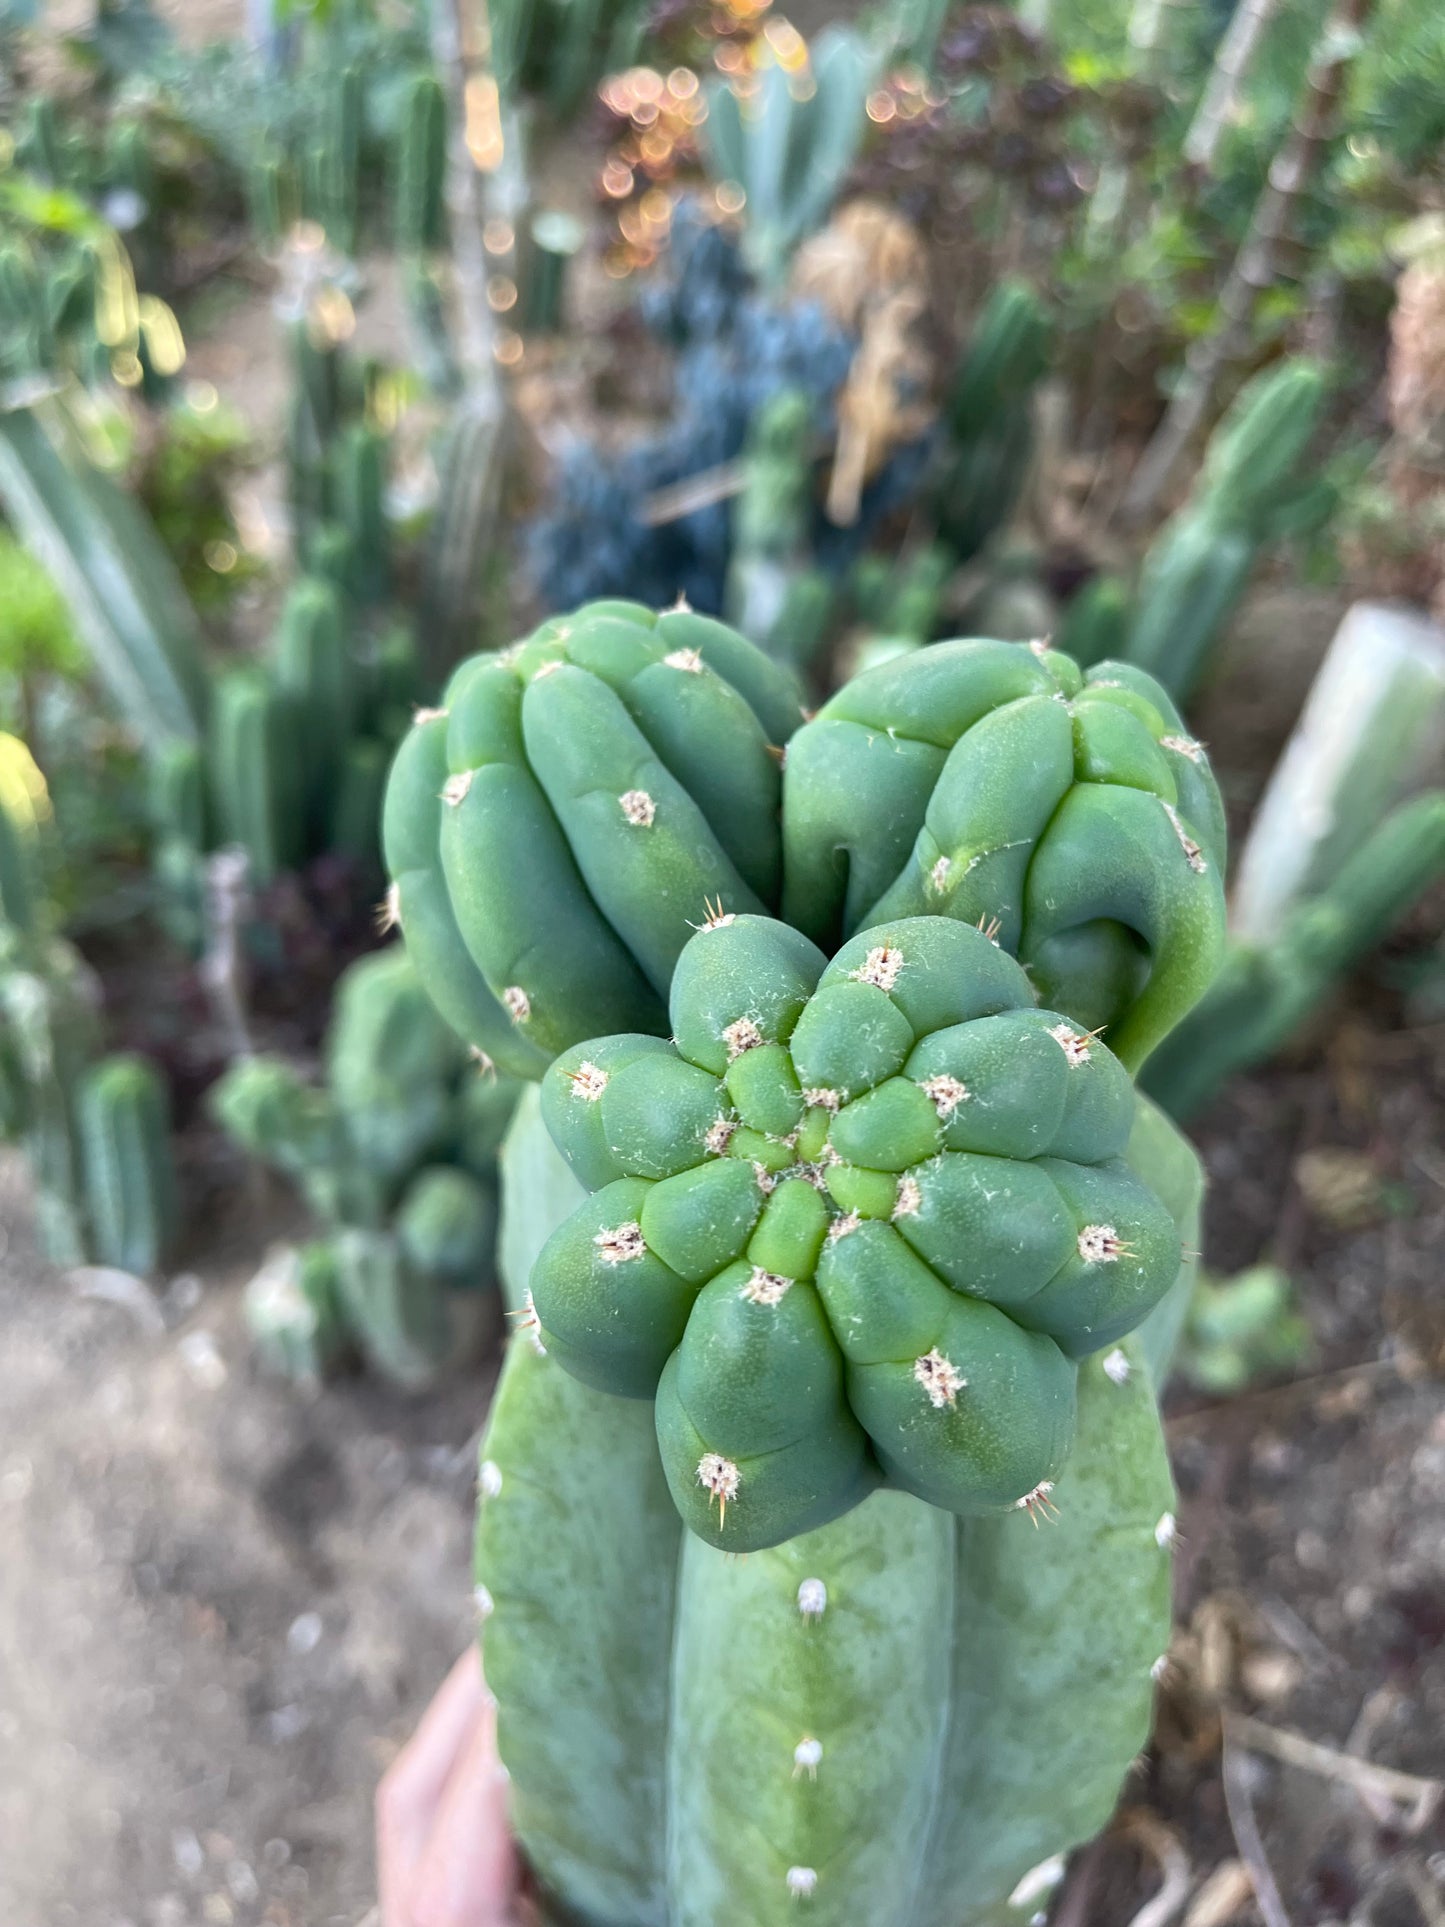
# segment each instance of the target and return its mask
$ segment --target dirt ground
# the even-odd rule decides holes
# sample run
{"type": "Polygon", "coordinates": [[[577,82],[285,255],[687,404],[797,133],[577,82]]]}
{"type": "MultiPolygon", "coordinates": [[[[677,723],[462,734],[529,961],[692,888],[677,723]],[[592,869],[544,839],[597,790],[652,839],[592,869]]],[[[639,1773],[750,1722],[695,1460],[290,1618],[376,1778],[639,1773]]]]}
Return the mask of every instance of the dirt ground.
{"type": "Polygon", "coordinates": [[[375,1781],[472,1630],[469,1566],[474,1444],[489,1388],[483,1374],[415,1402],[359,1379],[308,1400],[255,1376],[239,1314],[239,1290],[260,1252],[259,1242],[213,1233],[202,1279],[182,1277],[157,1299],[120,1303],[88,1297],[36,1257],[22,1170],[11,1161],[0,1179],[0,1371],[0,1922],[26,1927],[356,1927],[373,1905],[370,1804],[375,1781]]]}

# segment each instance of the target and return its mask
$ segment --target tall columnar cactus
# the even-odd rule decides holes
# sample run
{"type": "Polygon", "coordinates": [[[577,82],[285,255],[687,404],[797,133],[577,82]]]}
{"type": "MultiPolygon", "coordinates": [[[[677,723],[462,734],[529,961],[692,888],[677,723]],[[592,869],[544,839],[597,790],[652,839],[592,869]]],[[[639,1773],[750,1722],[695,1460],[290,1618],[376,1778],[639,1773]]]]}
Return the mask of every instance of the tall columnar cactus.
{"type": "Polygon", "coordinates": [[[731,629],[681,608],[658,616],[636,604],[599,602],[549,623],[504,655],[474,657],[455,672],[440,709],[421,713],[395,759],[386,802],[384,841],[395,909],[413,963],[442,1015],[474,1046],[506,1070],[536,1078],[559,1051],[587,1036],[618,1029],[662,1031],[673,966],[711,900],[734,912],[776,908],[783,880],[779,812],[781,749],[800,718],[796,692],[788,676],[731,629]]]}
{"type": "Polygon", "coordinates": [[[1198,1211],[1198,1163],[1097,1040],[1034,1006],[1026,976],[980,933],[940,918],[901,919],[861,935],[829,964],[797,931],[745,915],[703,929],[682,955],[672,991],[675,1046],[647,1036],[601,1038],[570,1051],[543,1082],[542,1109],[591,1197],[583,1205],[524,1105],[507,1146],[503,1250],[514,1289],[545,1212],[563,1220],[541,1252],[483,1445],[477,1568],[487,1661],[518,1835],[560,1917],[641,1927],[778,1927],[805,1915],[830,1927],[1004,1927],[1047,1863],[1103,1824],[1148,1727],[1152,1684],[1168,1634],[1172,1492],[1150,1379],[1190,1279],[1174,1272],[1198,1211]]]}
{"type": "Polygon", "coordinates": [[[979,930],[938,917],[892,919],[852,938],[829,964],[802,934],[767,919],[731,916],[698,933],[679,960],[670,998],[674,1044],[636,1035],[594,1040],[561,1055],[543,1083],[543,1116],[574,1171],[595,1194],[547,1243],[530,1278],[541,1343],[573,1375],[603,1391],[655,1401],[663,1467],[678,1509],[693,1532],[726,1551],[762,1549],[828,1522],[884,1481],[953,1513],[988,1515],[1043,1502],[1072,1443],[1077,1359],[1128,1334],[1176,1279],[1181,1246],[1169,1212],[1123,1163],[1135,1108],[1128,1074],[1109,1050],[1056,1012],[1037,1009],[1026,974],[979,930]]]}
{"type": "Polygon", "coordinates": [[[991,294],[955,373],[943,410],[945,434],[933,487],[934,507],[940,535],[962,560],[975,555],[1012,514],[1027,475],[1033,449],[1033,393],[1048,364],[1052,329],[1040,299],[1023,283],[1003,282],[991,294]]]}
{"type": "Polygon", "coordinates": [[[1325,884],[1290,907],[1274,937],[1263,941],[1234,940],[1212,988],[1145,1068],[1144,1087],[1173,1115],[1186,1120],[1214,1095],[1227,1078],[1281,1050],[1357,961],[1375,947],[1424,891],[1445,872],[1445,792],[1436,791],[1402,805],[1384,820],[1325,884]]]}
{"type": "Polygon", "coordinates": [[[420,256],[446,245],[445,180],[447,131],[445,93],[438,79],[432,74],[419,74],[408,89],[393,158],[393,202],[397,250],[404,256],[420,256]]]}
{"type": "Polygon", "coordinates": [[[289,698],[258,670],[237,669],[217,680],[211,727],[211,773],[221,837],[244,848],[249,856],[251,881],[263,888],[298,861],[304,847],[303,795],[304,785],[303,741],[297,726],[297,713],[289,698]]]}
{"type": "Polygon", "coordinates": [[[316,578],[303,578],[294,585],[286,600],[272,650],[276,685],[290,700],[304,746],[307,809],[313,828],[326,825],[356,721],[358,702],[356,667],[348,645],[341,600],[334,583],[316,578]]]}
{"type": "Polygon", "coordinates": [[[343,432],[333,455],[335,512],[350,541],[349,587],[354,598],[363,605],[384,601],[390,590],[391,575],[389,522],[385,502],[388,443],[385,434],[363,422],[354,423],[343,432]]]}
{"type": "Polygon", "coordinates": [[[1145,557],[1133,613],[1120,655],[1155,676],[1178,700],[1185,700],[1197,684],[1265,549],[1284,538],[1316,529],[1332,512],[1336,497],[1330,485],[1308,470],[1305,461],[1327,399],[1324,377],[1312,363],[1296,359],[1259,376],[1246,386],[1212,437],[1196,484],[1186,504],[1163,528],[1145,557]]]}
{"type": "Polygon", "coordinates": [[[143,1276],[157,1273],[173,1249],[179,1222],[178,1197],[171,1148],[170,1102],[165,1084],[153,1063],[130,1053],[107,1056],[87,1076],[79,1091],[78,1118],[93,1252],[100,1261],[143,1276]]]}
{"type": "Polygon", "coordinates": [[[1091,1030],[1106,1025],[1110,1046],[1132,1071],[1201,996],[1219,963],[1223,942],[1224,815],[1207,759],[1158,685],[1129,664],[1105,663],[1086,673],[1045,646],[956,640],[888,662],[845,685],[789,744],[785,786],[785,918],[820,943],[900,915],[941,914],[983,927],[1026,965],[1043,1000],[1091,1030]]]}

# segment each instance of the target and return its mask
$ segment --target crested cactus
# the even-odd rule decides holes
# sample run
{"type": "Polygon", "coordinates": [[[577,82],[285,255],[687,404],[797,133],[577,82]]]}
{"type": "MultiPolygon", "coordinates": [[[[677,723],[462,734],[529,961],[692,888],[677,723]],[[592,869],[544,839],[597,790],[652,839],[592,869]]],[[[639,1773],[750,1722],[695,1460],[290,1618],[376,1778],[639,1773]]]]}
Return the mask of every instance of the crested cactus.
{"type": "MultiPolygon", "coordinates": [[[[1146,1731],[1168,1632],[1173,1493],[1151,1384],[1193,1282],[1191,1261],[1142,1328],[1079,1364],[1073,1450],[1051,1493],[1030,1493],[1030,1507],[963,1516],[900,1491],[878,1490],[830,1522],[739,1561],[682,1525],[662,1466],[650,1404],[592,1388],[566,1370],[519,1290],[543,1232],[575,1210],[579,1189],[525,1099],[504,1151],[503,1273],[521,1314],[481,1452],[478,1596],[516,1831],[559,1917],[643,1927],[781,1927],[801,1914],[832,1927],[1002,1927],[1047,1890],[1047,1867],[1104,1823],[1146,1731]],[[1060,1626],[1089,1626],[1087,1664],[1060,1626]],[[581,1598],[586,1611],[558,1612],[557,1600],[581,1598]]],[[[992,1016],[947,1023],[966,972],[917,973],[908,1026],[938,1020],[935,1043],[1030,1019],[1028,987],[976,933],[926,920],[912,927],[971,960],[1002,992],[992,1016]]],[[[675,1115],[683,1057],[654,1039],[609,1040],[643,1052],[577,1083],[585,1058],[544,1086],[543,1104],[582,1122],[569,1133],[596,1177],[611,1134],[598,1107],[657,1069],[674,1082],[663,1109],[675,1115]]],[[[1157,1189],[1186,1243],[1196,1230],[1200,1169],[1182,1138],[1143,1104],[1127,1148],[1144,1196],[1157,1189]]],[[[786,1342],[755,1351],[755,1391],[775,1372],[803,1405],[817,1397],[820,1374],[791,1336],[819,1317],[822,1283],[794,1283],[775,1305],[737,1302],[786,1342]]],[[[1105,1107],[1081,1104],[1071,1154],[1117,1141],[1128,1081],[1094,1046],[1081,1064],[1046,1037],[1068,1076],[1101,1072],[1105,1107]]],[[[918,1277],[968,1314],[1012,1318],[941,1282],[915,1253],[894,1306],[858,1301],[874,1323],[908,1317],[918,1277]]],[[[771,941],[792,965],[810,950],[795,933],[745,919],[698,936],[695,946],[771,941]]],[[[733,1547],[750,1492],[741,1480],[726,1512],[693,1478],[705,1531],[733,1547]]],[[[910,1377],[921,1437],[957,1426],[972,1387],[938,1406],[924,1380],[910,1377]]],[[[751,1050],[749,1103],[784,1091],[779,1053],[766,1041],[751,1050]]],[[[892,1223],[874,1218],[836,1240],[887,1243],[892,1223]]],[[[699,1249],[727,1220],[704,1207],[692,1217],[699,1249]]],[[[696,1013],[720,1040],[726,995],[696,1013]]],[[[978,1079],[977,1100],[992,1107],[1005,1085],[978,1079]]],[[[757,1015],[787,1024],[782,1004],[762,998],[757,1015]]],[[[790,1182],[764,1194],[754,1175],[760,1217],[790,1182]]],[[[749,1388],[734,1370],[740,1418],[749,1388]]],[[[843,974],[837,988],[879,988],[843,974]]]]}
{"type": "Polygon", "coordinates": [[[693,1532],[726,1551],[763,1549],[829,1522],[885,1482],[952,1513],[987,1516],[1043,1502],[1072,1443],[1078,1359],[1133,1331],[1176,1279],[1181,1246],[1169,1212],[1123,1162],[1135,1108],[1128,1073],[1107,1048],[1056,1012],[1037,1009],[1025,972],[979,931],[938,916],[890,920],[854,936],[829,964],[803,935],[768,919],[726,916],[698,933],[680,958],[671,991],[672,1044],[637,1034],[593,1040],[561,1055],[543,1082],[543,1114],[563,1154],[594,1196],[550,1238],[530,1277],[541,1343],[567,1370],[601,1391],[655,1400],[663,1467],[678,1510],[693,1532]]]}
{"type": "Polygon", "coordinates": [[[397,916],[413,963],[440,1011],[468,1042],[507,1071],[536,1078],[559,1051],[587,1036],[620,1029],[661,1031],[674,963],[712,899],[734,912],[774,908],[781,890],[780,751],[801,715],[791,680],[734,631],[682,608],[658,616],[632,603],[598,603],[543,625],[528,641],[502,655],[474,657],[455,672],[440,710],[422,712],[396,758],[388,789],[383,833],[397,916]]]}
{"type": "Polygon", "coordinates": [[[134,1054],[116,1054],[102,1060],[85,1078],[78,1096],[78,1117],[92,1249],[100,1261],[143,1276],[157,1273],[173,1248],[178,1226],[178,1196],[170,1143],[171,1128],[169,1095],[154,1064],[134,1054]]]}
{"type": "Polygon", "coordinates": [[[982,926],[1026,965],[1043,1000],[1091,1030],[1107,1025],[1111,1047],[1132,1071],[1203,993],[1219,962],[1223,941],[1223,811],[1207,759],[1158,685],[1129,664],[1105,663],[1086,673],[1045,646],[955,640],[894,659],[847,683],[789,744],[784,796],[785,918],[820,944],[894,917],[937,913],[982,926]]]}

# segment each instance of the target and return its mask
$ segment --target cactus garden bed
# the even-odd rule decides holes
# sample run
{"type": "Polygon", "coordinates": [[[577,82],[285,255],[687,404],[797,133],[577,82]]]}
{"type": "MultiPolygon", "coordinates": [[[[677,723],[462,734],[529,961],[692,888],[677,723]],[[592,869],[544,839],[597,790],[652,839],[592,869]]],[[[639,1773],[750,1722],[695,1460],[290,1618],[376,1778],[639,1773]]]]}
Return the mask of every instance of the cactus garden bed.
{"type": "MultiPolygon", "coordinates": [[[[487,1395],[485,1375],[463,1379],[419,1406],[370,1379],[348,1379],[305,1402],[256,1373],[240,1318],[240,1289],[269,1226],[234,1221],[203,1242],[198,1304],[174,1288],[155,1310],[45,1290],[13,1164],[7,1166],[0,1317],[8,1390],[0,1426],[0,1512],[8,1554],[0,1579],[0,1644],[9,1684],[0,1731],[0,1825],[26,1848],[0,1864],[0,1915],[17,1927],[358,1926],[372,1905],[370,1789],[469,1633],[472,1442],[487,1395]]],[[[1182,1851],[1198,1874],[1237,1856],[1217,1765],[1217,1697],[1222,1690],[1268,1725],[1422,1775],[1438,1775],[1445,1711],[1440,1546],[1445,1536],[1445,1347],[1436,1256],[1445,1237],[1445,1034],[1402,1028],[1391,999],[1356,1000],[1337,1020],[1328,1061],[1241,1080],[1200,1132],[1213,1180],[1206,1248],[1223,1268],[1248,1263],[1282,1222],[1320,1349],[1305,1381],[1218,1404],[1181,1391],[1168,1425],[1181,1491],[1177,1638],[1155,1746],[1124,1792],[1121,1822],[1085,1860],[1056,1921],[1123,1924],[1160,1884],[1159,1856],[1182,1851]]],[[[1348,1781],[1265,1757],[1241,1769],[1269,1854],[1303,1921],[1344,1920],[1394,1867],[1367,1920],[1411,1922],[1408,1867],[1422,1869],[1439,1835],[1405,1831],[1406,1802],[1371,1809],[1348,1781]]]]}

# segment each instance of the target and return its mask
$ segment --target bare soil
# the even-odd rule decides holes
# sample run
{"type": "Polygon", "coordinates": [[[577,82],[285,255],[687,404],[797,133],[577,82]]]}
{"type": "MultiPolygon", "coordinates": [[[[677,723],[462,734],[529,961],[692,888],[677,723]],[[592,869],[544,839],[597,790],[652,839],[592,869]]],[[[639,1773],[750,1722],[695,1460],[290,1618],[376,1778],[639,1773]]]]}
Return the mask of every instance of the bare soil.
{"type": "Polygon", "coordinates": [[[12,1160],[0,1174],[0,1324],[4,1390],[0,1413],[0,1922],[19,1927],[351,1927],[372,1907],[371,1800],[375,1782],[473,1629],[468,1563],[474,1445],[490,1386],[483,1373],[415,1401],[359,1379],[307,1398],[255,1375],[239,1313],[239,1290],[260,1254],[262,1238],[211,1225],[202,1279],[126,1305],[88,1297],[36,1257],[22,1168],[12,1160]]]}

